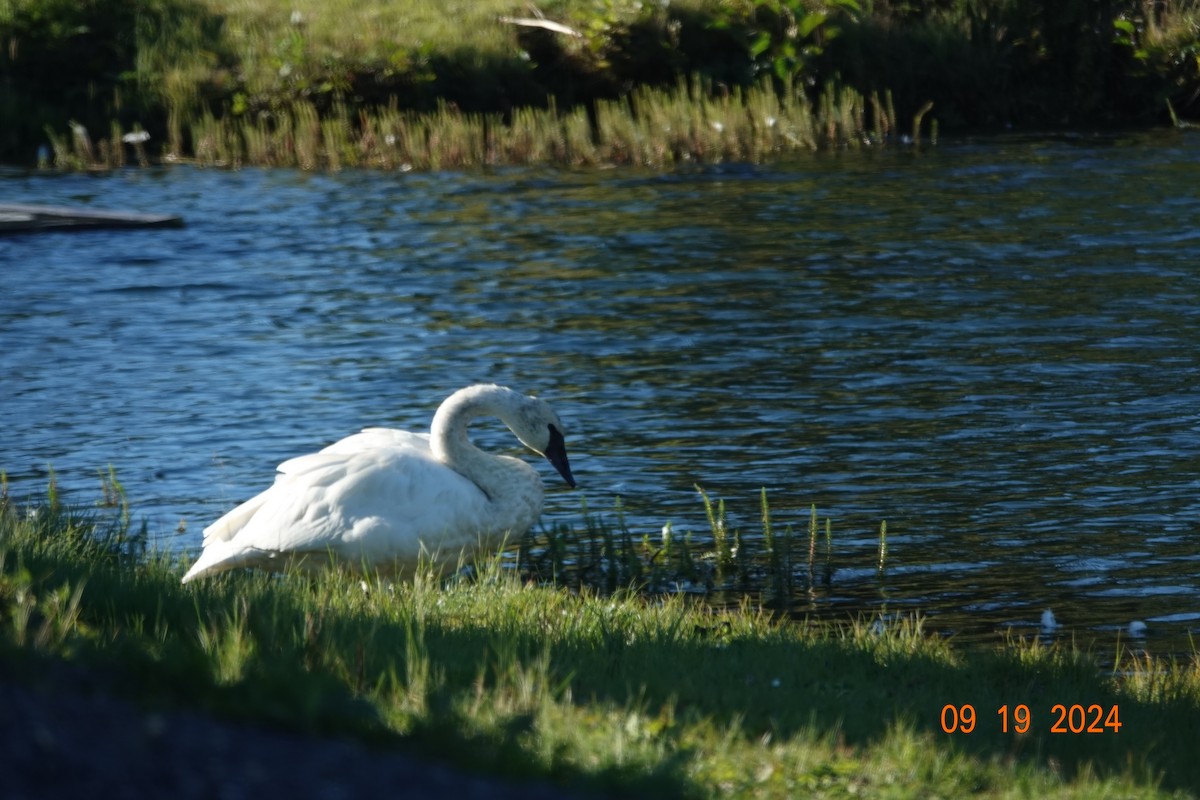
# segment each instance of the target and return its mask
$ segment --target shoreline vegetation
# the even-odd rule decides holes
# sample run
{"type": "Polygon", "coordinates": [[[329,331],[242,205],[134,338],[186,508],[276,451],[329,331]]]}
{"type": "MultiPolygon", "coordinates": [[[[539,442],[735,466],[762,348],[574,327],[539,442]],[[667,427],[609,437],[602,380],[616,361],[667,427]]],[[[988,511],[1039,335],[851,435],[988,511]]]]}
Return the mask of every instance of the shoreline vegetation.
{"type": "Polygon", "coordinates": [[[942,132],[1187,125],[1200,115],[1200,0],[910,0],[548,0],[536,7],[511,0],[431,4],[408,0],[88,0],[10,0],[0,6],[0,162],[70,169],[113,169],[129,164],[192,162],[211,166],[368,167],[389,170],[465,168],[506,164],[670,166],[690,162],[761,161],[791,152],[934,140],[942,132]]]}
{"type": "MultiPolygon", "coordinates": [[[[681,594],[644,594],[623,581],[610,589],[594,581],[524,579],[497,559],[468,574],[445,577],[419,572],[414,580],[394,583],[335,570],[309,575],[237,571],[185,588],[177,560],[146,548],[115,478],[103,501],[114,513],[72,509],[51,488],[46,498],[26,506],[0,496],[0,680],[42,687],[42,703],[70,695],[75,679],[89,691],[133,698],[162,725],[175,711],[198,712],[236,724],[360,742],[377,753],[408,752],[470,773],[555,786],[565,791],[687,798],[897,796],[1196,797],[1200,789],[1195,743],[1200,737],[1200,654],[1187,663],[1126,655],[1109,669],[1073,644],[1047,646],[1015,640],[996,648],[961,648],[924,632],[917,617],[842,623],[788,622],[750,603],[722,610],[681,594]]],[[[584,541],[615,543],[594,517],[584,541]]],[[[737,558],[717,536],[709,562],[737,558]]],[[[722,508],[705,500],[714,528],[724,523],[722,508]]],[[[158,732],[159,747],[169,746],[173,730],[158,732]]],[[[589,543],[565,561],[585,559],[589,543]]],[[[881,531],[879,560],[886,559],[886,537],[881,531]]]]}

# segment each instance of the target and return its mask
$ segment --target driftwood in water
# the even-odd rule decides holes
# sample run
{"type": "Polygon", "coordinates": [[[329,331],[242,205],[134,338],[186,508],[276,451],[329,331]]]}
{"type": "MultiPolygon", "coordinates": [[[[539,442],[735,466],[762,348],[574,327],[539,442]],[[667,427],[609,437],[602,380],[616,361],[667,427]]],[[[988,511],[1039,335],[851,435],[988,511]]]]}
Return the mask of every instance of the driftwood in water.
{"type": "Polygon", "coordinates": [[[184,223],[180,217],[172,215],[109,211],[38,205],[16,204],[0,204],[0,234],[48,231],[118,228],[180,227],[184,223]]]}

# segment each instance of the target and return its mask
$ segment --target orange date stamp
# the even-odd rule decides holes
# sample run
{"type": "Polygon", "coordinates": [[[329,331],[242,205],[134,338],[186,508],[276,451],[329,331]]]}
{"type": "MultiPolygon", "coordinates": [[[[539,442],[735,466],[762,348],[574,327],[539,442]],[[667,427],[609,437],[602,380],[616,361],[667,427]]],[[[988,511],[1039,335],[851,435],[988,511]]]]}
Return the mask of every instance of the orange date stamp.
{"type": "MultiPolygon", "coordinates": [[[[1121,727],[1119,706],[1115,704],[1106,707],[1099,704],[1065,704],[1059,703],[1051,706],[1043,722],[1049,721],[1048,732],[1052,734],[1078,735],[1083,734],[1117,734],[1121,727]]],[[[947,704],[941,709],[940,722],[942,731],[947,734],[971,734],[976,730],[979,719],[974,706],[970,704],[957,705],[947,704]]],[[[1034,727],[1034,714],[1026,703],[1012,706],[1005,704],[996,709],[997,720],[995,724],[1001,733],[1027,734],[1034,727]]]]}

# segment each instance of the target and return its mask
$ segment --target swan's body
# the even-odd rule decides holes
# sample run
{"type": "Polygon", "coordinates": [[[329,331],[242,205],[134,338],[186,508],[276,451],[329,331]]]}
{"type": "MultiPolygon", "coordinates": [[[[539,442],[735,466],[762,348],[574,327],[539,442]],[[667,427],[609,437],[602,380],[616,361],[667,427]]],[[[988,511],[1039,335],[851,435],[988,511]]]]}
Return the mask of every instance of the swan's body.
{"type": "Polygon", "coordinates": [[[224,515],[204,530],[203,552],[185,575],[182,582],[246,565],[278,570],[290,564],[311,568],[323,565],[332,558],[350,565],[390,572],[414,566],[421,556],[442,562],[456,559],[470,547],[493,547],[506,537],[523,534],[541,514],[543,487],[537,471],[520,459],[488,454],[475,447],[466,435],[469,421],[482,416],[498,416],[526,446],[546,456],[570,486],[574,486],[562,436],[563,423],[545,402],[499,386],[475,385],[454,393],[437,409],[429,435],[383,428],[367,428],[319,451],[282,462],[274,485],[224,515]]]}

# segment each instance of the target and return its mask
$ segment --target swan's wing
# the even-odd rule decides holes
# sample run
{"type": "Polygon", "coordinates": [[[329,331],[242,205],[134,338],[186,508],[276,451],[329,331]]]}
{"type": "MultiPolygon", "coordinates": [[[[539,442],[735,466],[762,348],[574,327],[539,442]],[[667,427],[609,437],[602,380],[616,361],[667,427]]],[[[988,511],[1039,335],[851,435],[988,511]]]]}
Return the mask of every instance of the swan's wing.
{"type": "Polygon", "coordinates": [[[274,487],[273,486],[242,503],[222,516],[203,530],[202,546],[207,548],[211,543],[230,540],[239,530],[243,528],[261,507],[274,487]]]}
{"type": "Polygon", "coordinates": [[[402,446],[361,450],[350,446],[351,453],[325,451],[289,460],[272,487],[220,519],[205,532],[205,550],[185,578],[244,564],[260,563],[280,554],[334,554],[350,560],[380,563],[391,560],[415,561],[424,546],[458,549],[490,530],[487,497],[475,484],[435,459],[426,447],[402,446]]]}
{"type": "Polygon", "coordinates": [[[319,458],[320,454],[339,454],[348,455],[383,447],[412,448],[426,453],[430,452],[429,435],[377,427],[364,429],[360,432],[344,438],[328,446],[316,454],[309,454],[286,460],[277,466],[276,484],[239,505],[205,528],[203,534],[202,545],[206,547],[212,542],[229,540],[240,530],[245,527],[276,489],[280,482],[288,483],[285,477],[302,474],[331,463],[326,459],[319,458]]]}
{"type": "Polygon", "coordinates": [[[364,429],[358,433],[346,437],[324,448],[321,453],[340,453],[349,454],[377,448],[412,448],[426,452],[430,452],[429,434],[416,433],[394,429],[374,427],[364,429]]]}

